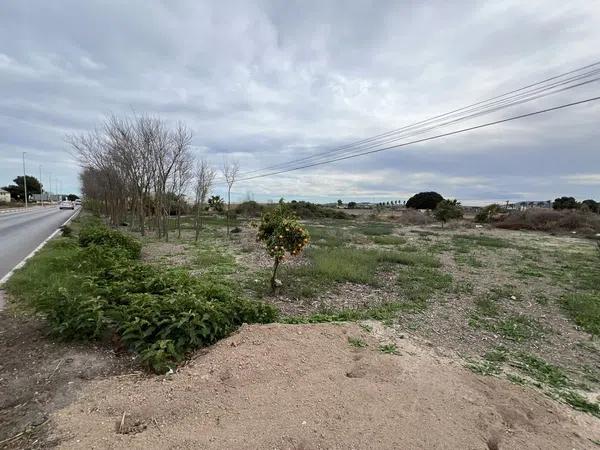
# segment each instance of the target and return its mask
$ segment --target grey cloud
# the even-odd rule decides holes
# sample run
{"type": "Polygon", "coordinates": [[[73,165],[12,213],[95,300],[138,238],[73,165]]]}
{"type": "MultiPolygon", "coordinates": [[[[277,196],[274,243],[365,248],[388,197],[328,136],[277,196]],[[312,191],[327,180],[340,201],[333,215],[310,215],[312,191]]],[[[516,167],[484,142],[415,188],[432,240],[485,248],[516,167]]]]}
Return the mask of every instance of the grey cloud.
{"type": "MultiPolygon", "coordinates": [[[[152,112],[170,121],[185,120],[193,130],[195,150],[218,165],[224,155],[239,157],[246,171],[325,150],[449,110],[590,62],[600,44],[599,5],[586,1],[424,2],[371,1],[258,1],[198,2],[190,0],[164,1],[60,1],[23,0],[2,3],[0,15],[0,186],[20,172],[20,152],[27,151],[32,167],[42,164],[45,171],[59,175],[69,190],[77,190],[77,174],[63,142],[64,133],[88,130],[110,113],[152,112]]],[[[240,197],[253,190],[264,198],[303,196],[324,200],[341,195],[339,191],[383,198],[435,186],[465,200],[519,198],[529,195],[545,197],[560,193],[600,197],[600,186],[590,177],[573,182],[573,175],[593,173],[590,167],[600,167],[597,124],[599,107],[587,106],[531,120],[291,174],[240,185],[240,197]],[[434,176],[420,179],[410,175],[430,173],[434,176]],[[394,183],[379,179],[382,170],[394,183]]],[[[591,85],[575,94],[571,92],[510,110],[513,114],[597,93],[598,87],[591,85]]]]}

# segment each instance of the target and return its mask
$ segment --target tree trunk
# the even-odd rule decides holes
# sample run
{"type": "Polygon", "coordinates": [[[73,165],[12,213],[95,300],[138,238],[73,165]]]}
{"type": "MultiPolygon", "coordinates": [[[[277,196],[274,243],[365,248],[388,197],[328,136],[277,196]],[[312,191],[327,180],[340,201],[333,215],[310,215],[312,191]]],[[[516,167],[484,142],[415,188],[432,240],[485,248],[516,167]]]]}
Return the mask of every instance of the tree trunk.
{"type": "Polygon", "coordinates": [[[276,280],[277,270],[280,263],[280,258],[276,257],[275,259],[272,277],[271,278],[271,285],[272,291],[273,293],[277,293],[278,286],[276,280]]]}
{"type": "Polygon", "coordinates": [[[228,192],[228,202],[226,218],[227,234],[228,237],[230,237],[230,197],[231,185],[229,185],[228,192]]]}

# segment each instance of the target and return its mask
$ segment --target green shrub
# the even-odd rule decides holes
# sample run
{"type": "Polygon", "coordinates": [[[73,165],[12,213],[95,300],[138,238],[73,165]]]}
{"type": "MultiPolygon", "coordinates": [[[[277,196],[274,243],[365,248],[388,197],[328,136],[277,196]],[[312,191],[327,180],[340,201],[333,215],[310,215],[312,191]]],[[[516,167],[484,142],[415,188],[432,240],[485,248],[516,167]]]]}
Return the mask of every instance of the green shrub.
{"type": "Polygon", "coordinates": [[[79,246],[86,247],[93,244],[110,247],[119,247],[127,251],[131,258],[139,258],[141,250],[141,243],[132,237],[120,232],[116,230],[112,230],[103,226],[88,226],[82,228],[79,234],[79,246]]]}
{"type": "Polygon", "coordinates": [[[115,333],[130,350],[140,354],[142,362],[154,371],[163,372],[183,359],[187,353],[200,346],[209,344],[225,336],[243,323],[268,322],[275,320],[277,312],[272,306],[242,299],[235,287],[226,283],[221,279],[208,277],[196,278],[179,269],[166,270],[149,266],[136,259],[140,252],[139,243],[115,230],[109,230],[97,224],[83,226],[79,239],[79,247],[74,239],[61,238],[51,242],[10,279],[6,288],[15,298],[26,303],[45,317],[55,335],[66,340],[98,340],[115,333]]]}

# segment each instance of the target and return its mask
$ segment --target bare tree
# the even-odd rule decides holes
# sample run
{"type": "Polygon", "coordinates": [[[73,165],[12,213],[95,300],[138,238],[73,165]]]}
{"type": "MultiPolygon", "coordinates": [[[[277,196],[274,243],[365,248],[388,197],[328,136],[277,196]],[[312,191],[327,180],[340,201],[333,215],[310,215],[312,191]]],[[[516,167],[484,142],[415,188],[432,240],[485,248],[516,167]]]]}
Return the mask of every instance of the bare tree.
{"type": "Polygon", "coordinates": [[[231,191],[232,187],[236,180],[238,176],[239,172],[239,164],[238,160],[230,161],[226,158],[223,163],[223,167],[222,172],[228,187],[228,199],[226,219],[227,229],[227,235],[230,236],[230,221],[231,191]]]}
{"type": "Polygon", "coordinates": [[[195,176],[195,241],[197,241],[199,237],[199,232],[202,225],[201,216],[204,206],[207,197],[213,184],[216,175],[216,171],[210,167],[206,159],[202,159],[197,162],[195,176]]]}
{"type": "Polygon", "coordinates": [[[181,216],[183,208],[186,206],[186,193],[193,176],[193,161],[191,156],[189,153],[185,153],[178,162],[175,167],[173,179],[173,187],[174,199],[176,203],[176,207],[178,238],[181,238],[181,216]]]}

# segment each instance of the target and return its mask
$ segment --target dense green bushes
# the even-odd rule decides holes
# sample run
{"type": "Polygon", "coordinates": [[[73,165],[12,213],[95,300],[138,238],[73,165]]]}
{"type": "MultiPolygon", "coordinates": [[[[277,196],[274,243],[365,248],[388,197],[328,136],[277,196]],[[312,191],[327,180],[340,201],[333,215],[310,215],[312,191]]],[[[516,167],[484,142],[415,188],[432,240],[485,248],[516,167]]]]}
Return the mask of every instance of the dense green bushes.
{"type": "Polygon", "coordinates": [[[161,270],[137,260],[141,247],[139,243],[128,236],[97,224],[86,224],[80,232],[78,242],[71,238],[61,238],[53,241],[10,279],[7,288],[13,296],[29,305],[46,318],[54,334],[66,340],[94,340],[111,338],[122,343],[126,348],[140,354],[143,362],[156,372],[163,372],[184,358],[187,353],[201,346],[210,344],[230,333],[243,323],[274,321],[277,310],[263,303],[241,299],[233,286],[215,278],[196,278],[181,270],[161,270]]]}
{"type": "Polygon", "coordinates": [[[105,246],[111,248],[122,248],[129,254],[131,258],[137,258],[140,256],[141,248],[141,244],[135,239],[118,231],[109,229],[100,225],[89,225],[81,229],[79,236],[79,244],[83,247],[87,247],[93,244],[101,246],[105,246]]]}

